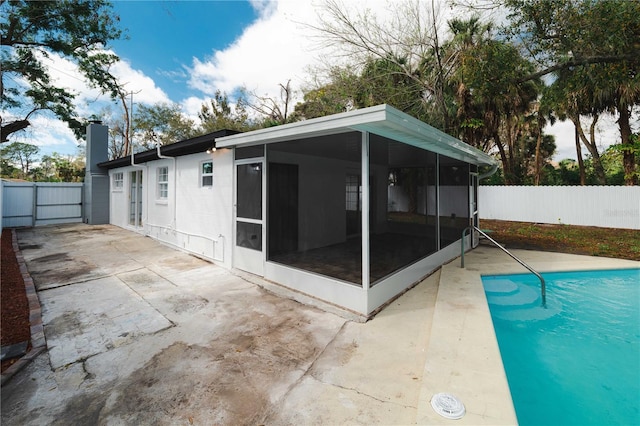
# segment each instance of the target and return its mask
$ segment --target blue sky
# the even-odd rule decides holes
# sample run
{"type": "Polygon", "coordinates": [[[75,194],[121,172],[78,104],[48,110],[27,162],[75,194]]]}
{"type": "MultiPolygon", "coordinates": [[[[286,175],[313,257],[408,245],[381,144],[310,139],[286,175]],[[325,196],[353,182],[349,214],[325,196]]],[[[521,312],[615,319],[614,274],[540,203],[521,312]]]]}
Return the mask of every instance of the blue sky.
{"type": "MultiPolygon", "coordinates": [[[[301,22],[308,21],[315,13],[310,1],[285,0],[278,2],[265,0],[195,1],[136,1],[114,0],[113,7],[124,35],[123,39],[111,41],[107,47],[120,57],[121,61],[110,70],[133,96],[134,104],[177,103],[188,117],[196,118],[202,104],[212,98],[217,90],[233,95],[237,90],[243,88],[260,95],[271,96],[279,91],[279,83],[292,79],[298,88],[313,55],[304,45],[304,37],[299,34],[301,22]]],[[[76,67],[70,62],[56,55],[52,55],[46,62],[53,79],[77,94],[76,103],[78,114],[84,118],[98,118],[108,121],[122,113],[119,104],[86,85],[76,67]]],[[[77,141],[64,123],[44,114],[32,120],[34,125],[15,139],[40,146],[42,155],[56,152],[70,156],[77,152],[77,141]]]]}
{"type": "MultiPolygon", "coordinates": [[[[134,92],[134,104],[178,103],[187,116],[196,119],[202,104],[209,101],[218,89],[231,95],[242,87],[257,95],[278,99],[281,85],[290,81],[296,100],[301,99],[304,89],[313,86],[313,76],[309,71],[310,67],[338,63],[345,52],[339,48],[321,47],[309,26],[317,23],[322,11],[322,0],[295,0],[167,1],[163,0],[145,1],[113,0],[113,7],[128,38],[111,42],[109,47],[122,59],[111,71],[128,90],[134,92]]],[[[87,87],[76,67],[65,59],[52,55],[49,64],[52,75],[60,84],[78,93],[76,104],[79,115],[84,118],[97,116],[107,121],[121,113],[118,105],[94,89],[87,87]]],[[[43,155],[55,152],[67,155],[76,154],[78,142],[64,123],[43,115],[33,120],[33,127],[13,140],[39,145],[43,155]]],[[[570,121],[555,125],[546,131],[556,136],[558,150],[555,159],[575,158],[574,131],[570,121]]],[[[358,9],[368,8],[383,21],[391,15],[389,10],[398,8],[394,0],[342,0],[347,6],[358,9]]],[[[610,122],[600,134],[607,145],[618,137],[610,122]]],[[[446,0],[437,0],[445,14],[452,14],[446,0]]],[[[422,6],[430,7],[431,0],[420,0],[422,6]]],[[[600,123],[606,122],[607,118],[601,118],[600,123]]]]}
{"type": "Polygon", "coordinates": [[[191,64],[193,58],[205,58],[213,54],[214,50],[223,50],[232,44],[252,22],[256,20],[258,14],[248,1],[135,1],[119,1],[113,3],[116,14],[120,16],[120,27],[125,29],[129,39],[118,40],[111,44],[121,59],[128,61],[133,68],[141,70],[148,76],[173,100],[177,102],[185,97],[199,95],[198,91],[188,86],[185,65],[191,64]]]}

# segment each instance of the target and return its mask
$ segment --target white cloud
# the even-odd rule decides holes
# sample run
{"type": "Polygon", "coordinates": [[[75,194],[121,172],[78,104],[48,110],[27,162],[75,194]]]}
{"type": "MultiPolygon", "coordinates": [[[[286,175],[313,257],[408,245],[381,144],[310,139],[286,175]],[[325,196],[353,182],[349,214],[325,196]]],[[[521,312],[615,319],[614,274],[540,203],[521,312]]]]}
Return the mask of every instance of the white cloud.
{"type": "MultiPolygon", "coordinates": [[[[239,88],[245,87],[259,95],[265,95],[275,98],[279,96],[279,84],[291,79],[292,86],[301,97],[301,90],[309,78],[308,67],[319,65],[327,58],[338,60],[320,48],[310,26],[318,24],[318,15],[321,11],[321,2],[304,1],[272,1],[250,0],[253,7],[260,14],[260,18],[244,32],[238,40],[226,49],[216,51],[207,59],[194,58],[190,73],[189,85],[211,97],[217,89],[231,94],[239,88]]],[[[565,121],[547,127],[544,131],[555,136],[557,149],[554,159],[576,158],[576,154],[573,123],[565,121]]],[[[394,3],[384,0],[361,0],[343,3],[351,12],[369,9],[381,23],[390,18],[394,3]]],[[[600,151],[619,141],[619,132],[614,117],[604,114],[599,121],[596,135],[600,151]]],[[[447,0],[437,0],[436,6],[440,5],[438,20],[443,23],[456,13],[447,0]]],[[[505,19],[504,9],[487,10],[486,17],[498,22],[505,19]]],[[[189,98],[187,111],[198,111],[204,99],[189,98]]],[[[583,156],[589,152],[582,145],[583,156]]],[[[430,3],[420,5],[428,10],[430,3]]],[[[445,30],[447,25],[442,25],[440,30],[445,30]]]]}
{"type": "MultiPolygon", "coordinates": [[[[89,116],[97,111],[100,104],[112,102],[107,94],[102,94],[99,89],[91,87],[73,62],[56,54],[50,54],[49,58],[44,60],[53,80],[57,86],[66,88],[77,94],[76,103],[79,114],[83,116],[89,116]]],[[[134,102],[142,103],[170,102],[169,98],[164,91],[158,87],[152,79],[139,70],[133,69],[128,61],[122,60],[113,65],[110,71],[127,90],[134,92],[134,102]]]]}
{"type": "Polygon", "coordinates": [[[147,104],[162,103],[169,103],[172,101],[168,96],[161,88],[157,87],[153,79],[145,75],[142,71],[133,69],[128,61],[122,60],[114,65],[112,71],[121,83],[126,84],[124,89],[134,92],[134,102],[147,104]]]}
{"type": "Polygon", "coordinates": [[[78,142],[73,133],[64,122],[46,113],[29,118],[31,125],[24,131],[15,133],[11,140],[17,142],[27,143],[38,146],[41,150],[39,155],[49,155],[55,152],[62,154],[76,154],[78,142]]]}
{"type": "Polygon", "coordinates": [[[42,62],[47,68],[51,78],[52,82],[55,86],[64,88],[77,95],[79,100],[83,101],[86,99],[98,98],[100,94],[99,90],[90,88],[76,65],[71,61],[55,53],[49,53],[48,57],[41,57],[42,62]]]}
{"type": "Polygon", "coordinates": [[[556,154],[552,157],[556,160],[571,159],[577,159],[575,144],[574,127],[572,122],[568,120],[562,122],[557,122],[552,126],[548,125],[544,130],[546,134],[554,135],[556,146],[556,154]]]}
{"type": "Polygon", "coordinates": [[[310,30],[298,22],[309,22],[315,15],[313,5],[307,2],[280,1],[282,2],[268,2],[268,6],[256,7],[264,2],[253,2],[254,6],[261,13],[261,17],[253,24],[227,49],[215,51],[211,57],[204,59],[194,58],[190,73],[189,85],[209,96],[213,95],[217,89],[231,94],[238,89],[244,87],[261,95],[267,94],[271,96],[279,93],[278,84],[285,83],[291,78],[293,87],[298,87],[305,77],[307,66],[315,62],[316,52],[311,49],[307,34],[310,30]]]}
{"type": "MultiPolygon", "coordinates": [[[[577,159],[575,140],[575,129],[573,123],[569,120],[562,122],[557,122],[552,126],[548,125],[545,129],[545,133],[554,135],[557,148],[554,160],[571,159],[577,159]]],[[[620,142],[620,132],[617,122],[617,118],[610,114],[604,114],[600,116],[596,126],[595,137],[599,153],[603,153],[609,146],[620,142]]],[[[632,118],[632,131],[637,131],[640,124],[640,117],[633,113],[632,118]]],[[[592,122],[588,119],[582,119],[582,126],[588,138],[589,127],[592,122]]],[[[581,149],[583,158],[590,154],[581,142],[581,149]]]]}
{"type": "MultiPolygon", "coordinates": [[[[291,87],[297,94],[296,100],[302,97],[301,89],[307,87],[312,79],[308,69],[329,64],[335,65],[344,60],[353,58],[340,46],[326,46],[312,27],[318,27],[323,8],[323,0],[277,1],[249,0],[260,17],[231,45],[225,49],[215,51],[207,58],[194,58],[188,72],[190,76],[188,83],[191,88],[198,90],[207,96],[212,96],[217,89],[232,95],[236,90],[244,87],[257,95],[278,98],[280,91],[279,85],[291,80],[291,87]]],[[[397,18],[395,10],[399,6],[395,2],[388,0],[343,1],[343,6],[354,16],[361,15],[366,10],[381,23],[397,18]]],[[[439,0],[435,3],[440,22],[444,23],[453,12],[447,0],[439,0]]],[[[418,1],[421,7],[428,12],[431,7],[431,2],[418,1]]]]}
{"type": "MultiPolygon", "coordinates": [[[[192,63],[184,68],[185,74],[189,75],[188,85],[202,94],[180,100],[184,113],[195,120],[202,104],[215,94],[216,89],[227,92],[232,99],[237,89],[244,87],[260,96],[278,97],[280,92],[279,84],[290,81],[299,98],[310,77],[308,69],[327,60],[335,62],[335,56],[328,54],[320,47],[313,31],[309,26],[317,24],[322,0],[286,0],[282,1],[248,0],[260,17],[249,26],[237,40],[225,49],[213,51],[208,58],[193,58],[192,63]]],[[[111,101],[97,90],[89,88],[73,63],[53,54],[49,65],[53,77],[62,85],[77,93],[78,112],[86,118],[99,111],[102,106],[111,101]]],[[[114,66],[113,73],[123,82],[127,82],[126,89],[134,92],[135,104],[144,103],[171,102],[166,93],[156,85],[152,78],[133,68],[128,61],[123,60],[114,66]]],[[[43,146],[60,147],[62,143],[70,151],[74,152],[76,140],[63,123],[59,125],[49,124],[45,127],[49,133],[33,132],[33,142],[43,146]]],[[[548,128],[548,132],[555,135],[558,149],[555,159],[575,158],[573,127],[568,121],[548,128]]],[[[392,0],[344,0],[345,6],[360,10],[369,9],[383,21],[390,16],[389,10],[395,6],[392,0]]],[[[602,125],[602,146],[607,146],[618,137],[616,125],[602,125]]],[[[442,5],[441,18],[443,22],[454,12],[447,6],[445,0],[437,0],[442,5]]],[[[421,0],[424,7],[430,6],[431,1],[421,0]]]]}
{"type": "Polygon", "coordinates": [[[209,98],[200,98],[193,96],[183,100],[181,103],[182,108],[182,112],[190,118],[197,121],[198,119],[198,114],[200,111],[203,104],[209,101],[209,98]]]}
{"type": "MultiPolygon", "coordinates": [[[[77,114],[84,119],[98,113],[105,106],[113,102],[108,95],[102,94],[99,89],[91,87],[73,62],[55,53],[51,53],[46,57],[40,57],[50,73],[52,83],[58,87],[64,88],[77,95],[74,101],[77,114]]],[[[34,144],[42,148],[42,154],[49,154],[55,151],[64,154],[75,154],[78,142],[73,133],[65,123],[55,118],[50,113],[45,112],[34,115],[30,118],[31,125],[26,131],[15,134],[12,139],[34,144]]],[[[119,81],[126,84],[125,88],[134,92],[134,100],[136,104],[143,103],[172,102],[165,92],[157,86],[153,80],[142,72],[132,68],[129,62],[122,60],[114,65],[111,71],[119,81]]]]}
{"type": "Polygon", "coordinates": [[[55,147],[62,147],[68,144],[73,144],[73,146],[77,146],[78,142],[72,132],[65,123],[55,118],[41,116],[32,121],[34,132],[33,143],[41,147],[47,147],[51,146],[53,151],[55,151],[55,147]]]}
{"type": "Polygon", "coordinates": [[[269,16],[277,10],[278,4],[276,1],[268,0],[249,0],[249,2],[253,8],[257,11],[259,15],[264,16],[269,16]]]}

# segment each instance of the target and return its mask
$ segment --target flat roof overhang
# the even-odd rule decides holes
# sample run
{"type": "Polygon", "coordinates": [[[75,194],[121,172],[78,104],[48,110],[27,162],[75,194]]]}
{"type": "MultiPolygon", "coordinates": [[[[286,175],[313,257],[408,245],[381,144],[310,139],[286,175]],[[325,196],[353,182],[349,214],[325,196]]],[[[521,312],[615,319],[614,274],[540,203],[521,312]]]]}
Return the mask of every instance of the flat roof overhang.
{"type": "Polygon", "coordinates": [[[472,164],[493,166],[497,163],[493,157],[419,120],[388,105],[384,104],[376,106],[347,112],[234,135],[216,138],[216,147],[221,148],[239,147],[288,141],[355,131],[367,132],[472,164]]]}

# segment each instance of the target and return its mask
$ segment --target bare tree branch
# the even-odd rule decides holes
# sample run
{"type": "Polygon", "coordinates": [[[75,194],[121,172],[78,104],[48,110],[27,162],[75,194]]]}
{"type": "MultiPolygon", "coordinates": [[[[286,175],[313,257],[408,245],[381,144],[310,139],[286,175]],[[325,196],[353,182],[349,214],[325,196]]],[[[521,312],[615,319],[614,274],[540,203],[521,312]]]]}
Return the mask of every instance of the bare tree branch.
{"type": "Polygon", "coordinates": [[[2,143],[9,142],[8,137],[9,135],[18,131],[26,129],[30,124],[29,120],[23,119],[25,120],[19,120],[11,122],[5,125],[2,125],[1,130],[1,137],[0,142],[2,143]]]}
{"type": "Polygon", "coordinates": [[[255,92],[250,94],[255,101],[247,104],[248,107],[269,120],[276,124],[286,124],[290,118],[289,114],[290,106],[294,94],[290,84],[292,80],[288,80],[286,84],[279,83],[280,91],[280,99],[275,99],[270,97],[257,95],[255,92]]]}
{"type": "Polygon", "coordinates": [[[559,63],[523,77],[518,80],[519,83],[530,81],[560,70],[567,69],[574,67],[592,64],[607,63],[614,63],[624,61],[637,61],[640,56],[640,51],[635,51],[637,52],[618,55],[591,56],[589,57],[579,58],[559,63]]]}

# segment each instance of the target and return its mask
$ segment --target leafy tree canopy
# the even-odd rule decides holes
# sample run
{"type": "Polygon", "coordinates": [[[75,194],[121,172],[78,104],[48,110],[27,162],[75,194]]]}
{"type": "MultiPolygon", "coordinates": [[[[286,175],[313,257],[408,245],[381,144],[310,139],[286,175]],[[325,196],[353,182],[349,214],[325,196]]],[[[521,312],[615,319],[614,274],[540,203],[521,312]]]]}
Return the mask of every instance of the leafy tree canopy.
{"type": "Polygon", "coordinates": [[[3,146],[0,150],[0,158],[2,158],[2,163],[8,165],[12,166],[12,170],[18,174],[10,177],[17,177],[23,179],[27,178],[32,165],[37,159],[37,155],[40,150],[37,146],[30,144],[18,142],[16,142],[3,146]]]}
{"type": "Polygon", "coordinates": [[[45,155],[41,158],[40,165],[32,170],[32,176],[35,181],[60,182],[82,182],[85,174],[85,161],[83,157],[76,157],[68,155],[62,155],[55,152],[50,155],[45,155]]]}
{"type": "Polygon", "coordinates": [[[17,142],[4,145],[0,150],[0,176],[4,178],[16,178],[26,180],[44,182],[81,182],[85,174],[85,158],[81,155],[76,156],[68,155],[63,155],[55,152],[50,155],[39,156],[40,149],[35,145],[17,142]]]}
{"type": "Polygon", "coordinates": [[[627,186],[637,183],[636,162],[630,139],[632,132],[630,121],[633,107],[640,104],[640,1],[605,0],[593,1],[543,0],[505,0],[506,5],[511,8],[509,32],[537,64],[538,71],[522,76],[523,80],[553,72],[555,80],[546,94],[553,98],[545,101],[560,116],[566,116],[574,122],[581,137],[593,158],[596,171],[602,184],[607,181],[594,139],[589,142],[579,125],[579,116],[589,114],[594,122],[603,111],[618,115],[617,121],[620,131],[620,144],[623,148],[623,160],[627,186]]]}
{"type": "Polygon", "coordinates": [[[133,125],[135,132],[134,140],[147,148],[152,148],[157,144],[166,145],[190,138],[196,135],[197,131],[194,121],[185,117],[182,113],[180,105],[174,104],[165,104],[162,103],[149,106],[145,105],[140,105],[134,114],[133,125]]]}
{"type": "Polygon", "coordinates": [[[356,94],[360,93],[361,83],[360,77],[358,73],[353,67],[349,66],[339,67],[334,65],[328,72],[328,83],[306,90],[303,96],[303,102],[300,102],[295,106],[294,115],[297,119],[310,119],[339,113],[347,111],[356,107],[356,94]]]}
{"type": "Polygon", "coordinates": [[[67,123],[79,139],[84,135],[84,124],[76,114],[73,101],[76,95],[65,88],[57,87],[43,61],[52,54],[57,54],[75,63],[91,85],[115,97],[118,90],[117,80],[109,73],[109,67],[120,59],[104,50],[110,41],[121,37],[121,31],[117,28],[118,18],[113,13],[111,4],[104,0],[78,0],[44,1],[0,0],[0,39],[2,47],[1,58],[2,63],[0,93],[3,109],[1,120],[1,141],[6,143],[11,134],[26,128],[31,124],[29,118],[38,111],[50,111],[57,117],[67,123]]]}
{"type": "Polygon", "coordinates": [[[640,3],[636,1],[604,0],[593,1],[543,0],[504,0],[505,5],[510,11],[510,26],[507,31],[516,39],[520,41],[526,50],[539,65],[539,71],[521,77],[528,79],[551,73],[563,69],[571,69],[578,66],[599,63],[620,63],[626,61],[638,62],[640,55],[640,3]]]}
{"type": "Polygon", "coordinates": [[[252,130],[257,127],[249,118],[246,108],[246,102],[243,98],[239,98],[234,106],[230,100],[228,95],[218,90],[208,103],[203,104],[198,115],[201,122],[201,126],[200,133],[204,134],[223,129],[245,131],[252,130]]]}

